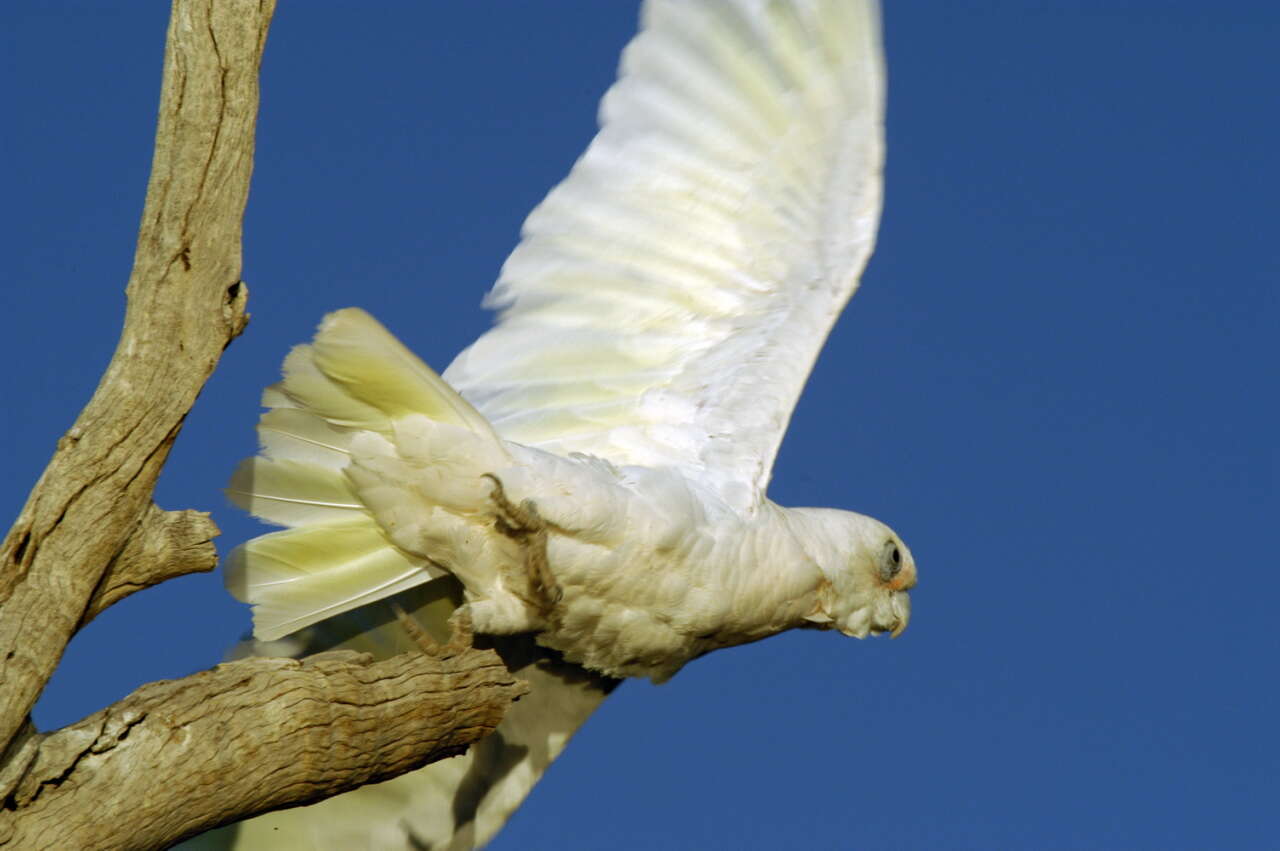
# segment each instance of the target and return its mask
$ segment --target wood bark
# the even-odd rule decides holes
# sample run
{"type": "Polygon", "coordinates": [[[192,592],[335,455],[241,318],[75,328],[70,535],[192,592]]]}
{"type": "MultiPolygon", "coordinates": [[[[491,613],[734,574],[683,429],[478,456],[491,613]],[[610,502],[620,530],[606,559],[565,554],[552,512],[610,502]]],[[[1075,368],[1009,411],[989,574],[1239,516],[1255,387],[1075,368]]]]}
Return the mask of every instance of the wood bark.
{"type": "Polygon", "coordinates": [[[241,281],[241,224],[248,191],[258,99],[258,69],[272,7],[270,0],[178,0],[173,6],[166,49],[155,152],[132,273],[128,284],[125,322],[116,351],[94,395],[62,440],[0,549],[0,658],[3,662],[3,687],[0,691],[0,745],[9,742],[24,721],[73,633],[91,614],[89,605],[109,567],[152,511],[151,496],[157,478],[186,415],[226,345],[245,327],[247,290],[241,281]]]}
{"type": "Polygon", "coordinates": [[[303,804],[402,774],[435,760],[460,753],[499,724],[507,705],[525,690],[495,654],[452,645],[435,654],[402,654],[374,664],[370,656],[340,650],[301,660],[255,658],[228,663],[181,680],[149,683],[118,703],[49,736],[31,735],[11,764],[22,769],[0,772],[0,792],[10,800],[10,809],[0,812],[0,848],[100,849],[164,847],[224,823],[290,805],[303,804]]]}
{"type": "Polygon", "coordinates": [[[155,482],[187,414],[226,346],[245,328],[247,289],[241,279],[241,228],[252,166],[259,67],[275,0],[173,0],[165,54],[155,151],[119,344],[93,396],[63,438],[0,548],[0,848],[152,848],[268,810],[308,802],[390,777],[459,751],[494,728],[511,701],[524,691],[493,652],[473,650],[467,640],[378,662],[348,651],[301,661],[250,658],[179,680],[153,683],[82,721],[48,735],[34,730],[29,713],[75,631],[120,598],[171,577],[214,568],[216,527],[201,511],[162,511],[151,502],[155,482]]]}

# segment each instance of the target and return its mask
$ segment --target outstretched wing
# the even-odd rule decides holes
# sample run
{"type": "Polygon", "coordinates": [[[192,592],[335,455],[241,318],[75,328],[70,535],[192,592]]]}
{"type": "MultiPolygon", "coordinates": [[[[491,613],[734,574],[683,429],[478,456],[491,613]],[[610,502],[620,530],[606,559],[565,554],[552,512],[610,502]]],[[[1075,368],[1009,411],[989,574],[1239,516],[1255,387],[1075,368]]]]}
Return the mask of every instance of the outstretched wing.
{"type": "Polygon", "coordinates": [[[862,0],[743,0],[737,3],[654,0],[644,7],[642,32],[624,51],[619,79],[602,101],[599,133],[566,179],[533,211],[486,304],[501,311],[500,322],[454,360],[444,377],[484,413],[504,438],[562,453],[585,452],[626,464],[680,466],[745,511],[761,500],[790,414],[831,325],[855,289],[874,242],[881,204],[884,75],[876,4],[862,0]]]}

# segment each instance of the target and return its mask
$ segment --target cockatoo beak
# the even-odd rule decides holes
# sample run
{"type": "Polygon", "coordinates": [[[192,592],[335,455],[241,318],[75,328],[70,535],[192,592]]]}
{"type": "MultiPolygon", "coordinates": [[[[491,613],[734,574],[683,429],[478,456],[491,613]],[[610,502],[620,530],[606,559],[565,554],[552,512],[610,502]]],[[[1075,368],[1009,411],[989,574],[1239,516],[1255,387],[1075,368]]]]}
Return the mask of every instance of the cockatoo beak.
{"type": "Polygon", "coordinates": [[[892,638],[896,638],[901,635],[908,625],[910,618],[910,598],[908,594],[904,592],[898,592],[894,594],[892,601],[892,607],[894,612],[897,617],[897,625],[891,630],[890,634],[892,638]]]}

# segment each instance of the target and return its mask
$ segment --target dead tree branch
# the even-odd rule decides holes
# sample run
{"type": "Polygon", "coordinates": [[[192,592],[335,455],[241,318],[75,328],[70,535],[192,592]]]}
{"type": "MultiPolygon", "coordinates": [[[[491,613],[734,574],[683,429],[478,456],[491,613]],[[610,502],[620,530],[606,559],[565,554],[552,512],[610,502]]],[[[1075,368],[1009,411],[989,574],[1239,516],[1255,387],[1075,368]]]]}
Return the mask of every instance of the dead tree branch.
{"type": "Polygon", "coordinates": [[[171,578],[215,569],[218,556],[211,540],[219,533],[207,513],[192,510],[164,511],[151,504],[121,551],[111,563],[89,602],[80,627],[126,596],[171,578]]]}
{"type": "Polygon", "coordinates": [[[11,741],[59,661],[67,641],[92,613],[90,604],[108,569],[150,512],[153,487],[184,419],[225,347],[246,326],[246,290],[241,281],[241,227],[251,171],[258,96],[258,69],[273,4],[270,0],[175,0],[169,25],[155,153],[132,274],[128,283],[126,319],[115,354],[91,400],[62,440],[0,549],[0,661],[4,685],[0,692],[0,746],[11,741]]]}
{"type": "Polygon", "coordinates": [[[449,647],[435,654],[402,654],[374,664],[369,656],[341,650],[301,660],[255,658],[228,663],[181,680],[150,683],[116,704],[47,737],[33,736],[21,755],[21,772],[0,772],[0,792],[12,809],[0,811],[0,848],[71,848],[82,849],[161,848],[222,824],[285,806],[303,804],[402,774],[435,760],[458,754],[496,727],[510,702],[526,691],[494,653],[449,647]]]}
{"type": "Polygon", "coordinates": [[[490,731],[523,689],[494,653],[456,643],[379,662],[346,651],[301,661],[250,658],[179,680],[152,683],[98,713],[52,734],[39,734],[28,715],[74,632],[129,593],[186,573],[213,569],[215,525],[200,511],[162,511],[151,502],[155,482],[190,408],[226,346],[245,328],[247,290],[241,279],[241,229],[252,167],[260,63],[275,0],[172,0],[155,151],[119,345],[94,395],[64,437],[0,548],[0,848],[153,848],[272,809],[305,803],[396,775],[455,753],[490,731]]]}

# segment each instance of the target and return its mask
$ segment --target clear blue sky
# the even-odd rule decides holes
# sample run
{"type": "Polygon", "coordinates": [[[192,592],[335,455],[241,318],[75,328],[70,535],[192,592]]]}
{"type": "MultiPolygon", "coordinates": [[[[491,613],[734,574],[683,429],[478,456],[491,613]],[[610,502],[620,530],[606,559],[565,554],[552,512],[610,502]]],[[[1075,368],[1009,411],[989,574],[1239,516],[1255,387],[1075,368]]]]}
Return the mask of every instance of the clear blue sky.
{"type": "MultiPolygon", "coordinates": [[[[698,660],[667,685],[626,684],[580,734],[494,848],[1062,848],[1275,847],[1280,822],[1277,508],[1277,179],[1280,7],[1269,3],[1008,3],[892,2],[885,15],[890,79],[887,202],[880,241],[862,288],[827,345],[784,444],[770,495],[782,504],[843,506],[884,518],[906,537],[921,564],[912,625],[902,639],[855,641],[823,633],[792,634],[698,660]]],[[[157,489],[161,507],[209,509],[223,530],[222,552],[259,530],[224,502],[220,490],[237,459],[252,453],[258,393],[326,311],[353,304],[369,309],[440,369],[489,322],[478,306],[529,210],[566,172],[593,133],[596,104],[635,25],[635,2],[282,3],[268,43],[256,170],[247,218],[245,266],[253,323],[228,351],[189,419],[157,489]]],[[[149,164],[167,10],[162,3],[11,2],[0,11],[6,103],[0,399],[4,455],[0,514],[13,517],[60,435],[92,391],[115,343],[149,164]]],[[[36,714],[43,727],[72,721],[147,681],[209,667],[249,621],[213,575],[173,581],[119,604],[76,638],[36,714]]]]}

